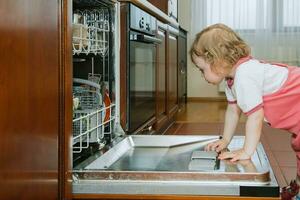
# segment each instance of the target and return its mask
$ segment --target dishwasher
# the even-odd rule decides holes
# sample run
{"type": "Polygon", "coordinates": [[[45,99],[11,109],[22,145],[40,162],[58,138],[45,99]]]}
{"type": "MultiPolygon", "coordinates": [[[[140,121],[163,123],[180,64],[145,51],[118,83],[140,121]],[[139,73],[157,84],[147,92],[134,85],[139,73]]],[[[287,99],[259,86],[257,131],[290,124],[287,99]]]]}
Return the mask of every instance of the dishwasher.
{"type": "MultiPolygon", "coordinates": [[[[215,152],[204,152],[205,145],[219,138],[218,133],[214,136],[178,135],[174,136],[160,135],[126,135],[120,125],[120,100],[119,37],[120,3],[112,0],[73,0],[73,35],[72,39],[73,57],[73,124],[72,153],[73,175],[72,190],[74,195],[94,194],[100,197],[104,194],[145,195],[205,195],[279,197],[279,187],[267,157],[261,144],[259,144],[251,160],[232,163],[222,160],[218,160],[215,152]]],[[[244,138],[236,135],[229,146],[229,150],[234,150],[242,147],[244,138]]]]}
{"type": "Polygon", "coordinates": [[[110,0],[73,0],[72,29],[73,75],[73,96],[72,153],[73,166],[75,166],[111,142],[116,135],[117,113],[119,113],[116,103],[119,99],[117,90],[119,86],[115,84],[118,61],[116,54],[118,46],[118,15],[119,5],[116,1],[110,0]]]}
{"type": "MultiPolygon", "coordinates": [[[[267,157],[261,144],[259,144],[254,154],[250,160],[231,163],[230,161],[218,160],[216,155],[203,152],[205,145],[220,138],[215,136],[197,136],[179,135],[175,136],[159,135],[132,135],[125,137],[104,152],[100,152],[90,159],[83,162],[74,169],[74,174],[73,193],[81,193],[114,194],[132,194],[137,195],[141,194],[170,195],[209,195],[263,197],[279,197],[279,187],[271,168],[267,157]]],[[[245,136],[235,136],[228,148],[234,150],[242,147],[245,136]]]]}

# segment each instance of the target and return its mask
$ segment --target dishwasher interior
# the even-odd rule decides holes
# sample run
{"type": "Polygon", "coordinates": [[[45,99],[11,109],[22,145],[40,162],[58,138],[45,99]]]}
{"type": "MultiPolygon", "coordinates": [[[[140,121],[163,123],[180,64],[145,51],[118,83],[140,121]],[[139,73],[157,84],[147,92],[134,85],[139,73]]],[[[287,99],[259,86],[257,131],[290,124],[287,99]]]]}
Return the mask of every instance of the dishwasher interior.
{"type": "MultiPolygon", "coordinates": [[[[73,12],[72,16],[73,30],[72,44],[73,52],[73,135],[72,141],[73,161],[73,194],[142,194],[215,195],[224,195],[274,197],[279,197],[279,188],[261,143],[251,160],[233,163],[226,161],[220,161],[214,153],[207,153],[203,151],[206,144],[218,139],[218,136],[190,136],[136,135],[126,136],[120,127],[119,118],[120,90],[118,49],[119,45],[118,35],[120,3],[110,0],[73,0],[73,12]]],[[[242,147],[244,137],[234,137],[228,149],[232,150],[242,147]]]]}
{"type": "Polygon", "coordinates": [[[73,121],[72,134],[73,166],[75,166],[92,155],[111,142],[115,136],[116,112],[116,86],[115,82],[116,76],[116,60],[115,56],[117,40],[115,33],[117,19],[115,18],[116,8],[115,2],[107,0],[73,0],[72,27],[73,77],[73,121]]]}

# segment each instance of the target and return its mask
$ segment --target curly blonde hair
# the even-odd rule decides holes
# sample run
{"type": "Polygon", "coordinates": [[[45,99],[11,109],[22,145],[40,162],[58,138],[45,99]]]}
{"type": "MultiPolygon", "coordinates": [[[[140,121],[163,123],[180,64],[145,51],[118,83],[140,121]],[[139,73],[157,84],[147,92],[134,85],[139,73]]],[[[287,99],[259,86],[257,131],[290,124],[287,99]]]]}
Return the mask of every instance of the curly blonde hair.
{"type": "Polygon", "coordinates": [[[228,75],[233,67],[237,62],[240,58],[245,57],[250,55],[250,48],[240,37],[240,36],[227,26],[223,24],[215,24],[210,26],[209,26],[197,34],[195,39],[191,47],[190,52],[190,57],[194,63],[193,56],[199,56],[203,58],[211,67],[212,71],[218,74],[228,75]]]}

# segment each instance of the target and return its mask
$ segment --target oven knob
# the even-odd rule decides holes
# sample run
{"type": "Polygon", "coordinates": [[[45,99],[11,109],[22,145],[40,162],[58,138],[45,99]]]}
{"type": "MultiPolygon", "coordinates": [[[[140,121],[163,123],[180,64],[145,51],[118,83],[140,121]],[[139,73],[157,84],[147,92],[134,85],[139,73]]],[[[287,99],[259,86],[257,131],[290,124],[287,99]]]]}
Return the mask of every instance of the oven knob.
{"type": "Polygon", "coordinates": [[[150,24],[148,23],[146,23],[146,30],[149,31],[150,31],[150,24]]]}
{"type": "Polygon", "coordinates": [[[139,26],[142,30],[144,27],[144,18],[141,18],[140,22],[139,20],[139,26]]]}

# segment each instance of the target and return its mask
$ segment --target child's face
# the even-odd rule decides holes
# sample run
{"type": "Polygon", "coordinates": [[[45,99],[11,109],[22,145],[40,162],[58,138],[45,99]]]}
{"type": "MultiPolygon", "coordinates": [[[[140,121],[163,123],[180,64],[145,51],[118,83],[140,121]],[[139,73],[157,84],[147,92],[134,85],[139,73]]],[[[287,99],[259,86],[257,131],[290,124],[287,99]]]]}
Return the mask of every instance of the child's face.
{"type": "Polygon", "coordinates": [[[209,64],[205,62],[203,58],[199,56],[193,55],[193,60],[196,66],[202,73],[205,79],[208,83],[213,84],[215,85],[220,83],[224,78],[224,77],[218,74],[217,74],[211,70],[211,68],[209,64]]]}

